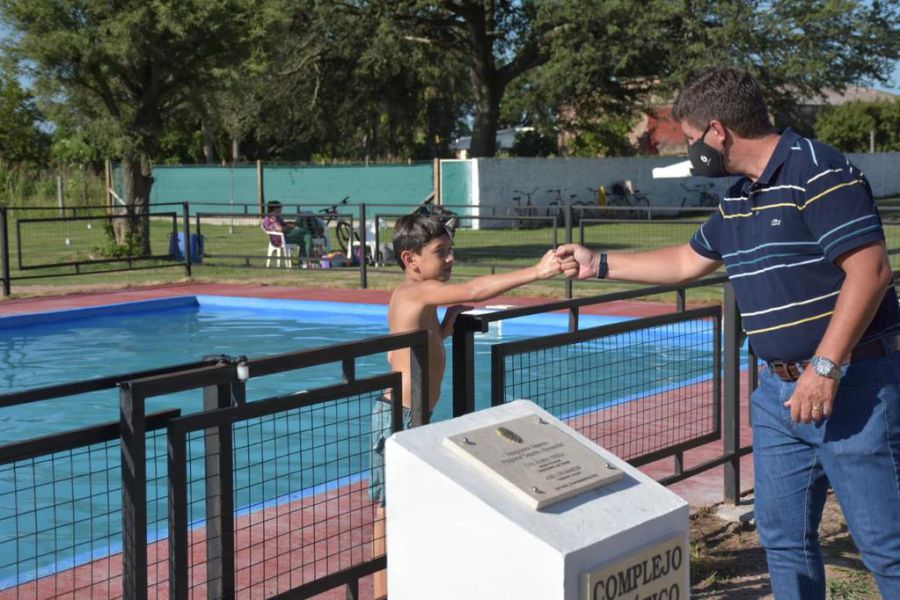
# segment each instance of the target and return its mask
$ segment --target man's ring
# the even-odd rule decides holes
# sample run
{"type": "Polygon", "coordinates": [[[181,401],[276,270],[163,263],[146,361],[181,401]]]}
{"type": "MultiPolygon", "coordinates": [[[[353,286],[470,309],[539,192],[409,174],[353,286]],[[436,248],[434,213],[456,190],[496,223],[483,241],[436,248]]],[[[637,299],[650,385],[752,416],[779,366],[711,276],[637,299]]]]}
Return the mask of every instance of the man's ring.
{"type": "Polygon", "coordinates": [[[818,405],[814,405],[811,410],[814,411],[822,411],[824,406],[824,404],[816,404],[818,405]]]}

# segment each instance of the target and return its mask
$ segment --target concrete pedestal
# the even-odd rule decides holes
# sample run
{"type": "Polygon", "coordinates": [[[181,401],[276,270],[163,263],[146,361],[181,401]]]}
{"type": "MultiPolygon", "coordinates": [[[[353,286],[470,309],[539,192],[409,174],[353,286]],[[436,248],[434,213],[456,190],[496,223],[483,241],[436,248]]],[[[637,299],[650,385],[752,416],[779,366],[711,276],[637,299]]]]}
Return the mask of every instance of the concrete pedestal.
{"type": "Polygon", "coordinates": [[[626,598],[630,599],[679,600],[689,597],[688,503],[624,462],[578,434],[529,401],[517,401],[502,406],[399,433],[389,439],[386,446],[387,531],[389,597],[393,600],[555,600],[626,598]],[[624,472],[621,480],[536,510],[444,445],[444,438],[531,414],[562,427],[598,455],[601,466],[607,462],[624,472]]]}

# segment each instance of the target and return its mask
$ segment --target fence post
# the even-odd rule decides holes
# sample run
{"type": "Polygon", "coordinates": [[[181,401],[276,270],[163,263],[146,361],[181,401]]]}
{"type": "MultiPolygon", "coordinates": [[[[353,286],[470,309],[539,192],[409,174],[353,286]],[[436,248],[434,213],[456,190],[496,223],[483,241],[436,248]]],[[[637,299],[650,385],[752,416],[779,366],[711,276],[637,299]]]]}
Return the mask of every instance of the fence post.
{"type": "Polygon", "coordinates": [[[422,336],[422,343],[412,346],[410,350],[411,371],[411,397],[409,401],[412,408],[412,426],[416,427],[427,424],[430,420],[430,374],[428,362],[428,340],[427,334],[422,336]]]}
{"type": "Polygon", "coordinates": [[[740,457],[737,452],[740,446],[740,391],[741,359],[740,355],[741,333],[741,319],[732,285],[727,282],[724,287],[724,357],[723,398],[723,436],[724,454],[731,459],[724,464],[724,500],[733,505],[738,503],[740,492],[740,457]]]}
{"type": "Polygon", "coordinates": [[[120,384],[120,428],[121,444],[123,543],[123,597],[127,600],[145,600],[148,596],[147,505],[145,404],[143,396],[135,393],[129,382],[120,384]]]}
{"type": "MultiPolygon", "coordinates": [[[[572,243],[573,239],[572,228],[572,210],[571,203],[566,202],[563,206],[565,217],[565,242],[568,244],[572,243]]],[[[565,278],[565,298],[570,299],[573,297],[573,283],[571,279],[565,278]]]]}
{"type": "Polygon", "coordinates": [[[474,322],[470,315],[461,314],[457,319],[454,326],[452,350],[453,368],[453,416],[457,417],[474,412],[474,389],[475,385],[474,372],[474,357],[475,353],[474,344],[474,322]]]}
{"type": "MultiPolygon", "coordinates": [[[[367,257],[366,207],[365,202],[360,205],[360,220],[359,227],[360,249],[361,256],[360,261],[360,285],[361,289],[367,289],[367,265],[368,257],[367,257]]],[[[351,254],[353,243],[351,234],[350,244],[351,254]]]]}
{"type": "Polygon", "coordinates": [[[2,235],[2,247],[0,250],[2,265],[2,277],[3,283],[2,292],[4,297],[8,297],[11,293],[9,251],[8,235],[9,231],[8,224],[8,216],[7,207],[0,207],[0,235],[2,235]]]}
{"type": "MultiPolygon", "coordinates": [[[[206,495],[207,545],[206,556],[208,598],[232,598],[235,593],[234,568],[234,523],[232,439],[231,425],[227,424],[205,431],[206,495]]],[[[232,396],[229,384],[203,387],[204,411],[230,407],[232,396]]]]}
{"type": "Polygon", "coordinates": [[[189,208],[189,203],[186,202],[182,203],[183,208],[184,232],[184,248],[185,270],[186,277],[191,277],[191,246],[190,231],[189,208]]]}
{"type": "Polygon", "coordinates": [[[261,218],[266,215],[265,206],[264,177],[264,170],[262,160],[257,160],[257,186],[258,204],[259,214],[261,218]]]}

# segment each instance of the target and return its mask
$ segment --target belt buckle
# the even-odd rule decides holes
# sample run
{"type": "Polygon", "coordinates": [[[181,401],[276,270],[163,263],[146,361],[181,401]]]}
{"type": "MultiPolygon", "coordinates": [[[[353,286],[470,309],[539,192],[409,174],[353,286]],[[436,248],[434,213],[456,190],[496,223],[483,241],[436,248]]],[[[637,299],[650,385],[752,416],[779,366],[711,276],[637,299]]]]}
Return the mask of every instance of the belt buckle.
{"type": "Polygon", "coordinates": [[[775,375],[784,381],[789,382],[796,381],[800,376],[802,372],[796,362],[787,362],[779,360],[774,360],[769,362],[769,365],[775,375]]]}

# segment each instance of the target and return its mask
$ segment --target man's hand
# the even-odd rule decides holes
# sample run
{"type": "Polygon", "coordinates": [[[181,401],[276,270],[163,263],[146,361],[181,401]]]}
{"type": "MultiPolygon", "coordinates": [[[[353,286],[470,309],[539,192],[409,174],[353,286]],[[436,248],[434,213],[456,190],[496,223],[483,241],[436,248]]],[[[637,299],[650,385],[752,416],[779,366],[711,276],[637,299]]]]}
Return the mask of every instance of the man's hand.
{"type": "Polygon", "coordinates": [[[458,305],[449,306],[446,310],[441,326],[442,337],[446,338],[453,333],[455,322],[459,314],[472,309],[473,307],[469,305],[458,304],[458,305]]]}
{"type": "Polygon", "coordinates": [[[790,407],[792,422],[817,423],[833,414],[835,396],[839,382],[833,379],[819,375],[811,368],[806,368],[798,379],[793,395],[783,406],[790,407]]]}
{"type": "Polygon", "coordinates": [[[562,271],[567,278],[581,280],[593,278],[597,276],[599,268],[599,255],[579,244],[565,244],[557,248],[556,255],[560,260],[562,271]]]}

